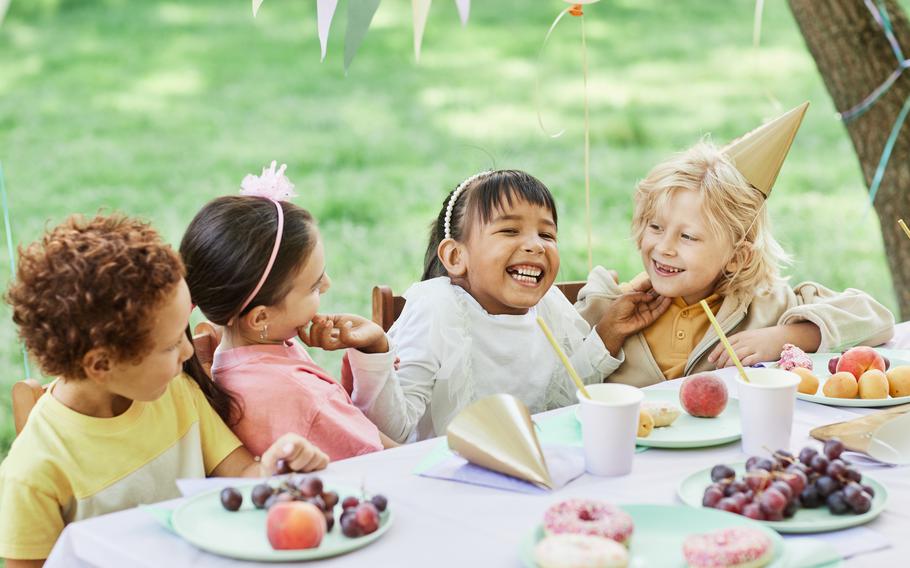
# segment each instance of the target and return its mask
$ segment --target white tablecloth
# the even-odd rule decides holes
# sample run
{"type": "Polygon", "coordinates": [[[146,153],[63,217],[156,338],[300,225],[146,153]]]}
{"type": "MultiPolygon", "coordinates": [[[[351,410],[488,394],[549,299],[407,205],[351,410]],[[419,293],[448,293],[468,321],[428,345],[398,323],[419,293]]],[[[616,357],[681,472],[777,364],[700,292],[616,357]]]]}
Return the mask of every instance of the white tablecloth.
{"type": "MultiPolygon", "coordinates": [[[[688,473],[720,463],[744,460],[738,443],[700,450],[650,450],[636,455],[632,474],[617,478],[601,478],[585,475],[557,492],[539,496],[506,492],[413,475],[414,468],[439,441],[431,440],[331,464],[321,476],[335,483],[358,487],[364,481],[369,491],[386,494],[395,512],[395,521],[389,532],[376,542],[353,553],[307,565],[332,566],[434,566],[519,567],[518,549],[523,538],[541,521],[544,510],[554,502],[571,497],[591,497],[618,503],[677,504],[676,486],[688,473]]],[[[64,531],[46,564],[47,568],[85,566],[119,567],[250,566],[256,563],[233,561],[200,551],[160,526],[149,513],[134,509],[71,524],[64,531]]],[[[910,566],[910,468],[888,468],[860,465],[863,472],[870,473],[887,486],[890,496],[886,512],[865,527],[880,534],[893,545],[889,548],[848,559],[847,566],[910,566]]],[[[832,408],[798,400],[790,447],[796,450],[811,442],[807,434],[814,426],[852,418],[872,410],[832,408]]],[[[910,347],[910,325],[901,324],[899,338],[886,347],[910,347]]],[[[212,479],[201,482],[211,489],[225,484],[226,480],[212,479]]],[[[733,369],[720,371],[734,394],[732,382],[733,369]]],[[[652,387],[678,389],[679,380],[652,387]]],[[[181,500],[173,500],[160,505],[174,508],[181,500]]]]}

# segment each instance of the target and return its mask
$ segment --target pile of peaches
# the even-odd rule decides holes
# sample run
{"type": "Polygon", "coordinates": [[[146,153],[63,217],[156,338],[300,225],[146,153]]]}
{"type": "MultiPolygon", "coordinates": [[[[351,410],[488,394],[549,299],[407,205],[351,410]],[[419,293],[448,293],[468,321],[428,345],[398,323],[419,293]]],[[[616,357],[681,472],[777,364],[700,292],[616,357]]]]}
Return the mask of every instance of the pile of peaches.
{"type": "MultiPolygon", "coordinates": [[[[822,387],[822,393],[825,397],[851,399],[884,399],[889,397],[897,397],[910,396],[910,365],[903,365],[890,368],[890,361],[872,348],[861,346],[852,348],[829,360],[828,370],[831,374],[822,387]]],[[[801,393],[811,395],[818,394],[820,380],[808,369],[796,367],[791,370],[800,376],[801,380],[797,390],[801,393]]]]}

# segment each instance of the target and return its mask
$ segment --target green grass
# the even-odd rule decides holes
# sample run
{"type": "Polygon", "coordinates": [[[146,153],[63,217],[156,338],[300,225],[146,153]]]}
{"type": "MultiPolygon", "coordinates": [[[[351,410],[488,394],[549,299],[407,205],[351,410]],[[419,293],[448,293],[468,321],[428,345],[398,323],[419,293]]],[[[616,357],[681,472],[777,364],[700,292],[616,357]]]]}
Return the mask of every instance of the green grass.
{"type": "MultiPolygon", "coordinates": [[[[148,218],[174,244],[192,215],[208,198],[237,191],[241,177],[274,159],[286,162],[303,204],[321,221],[334,287],[324,300],[324,308],[369,314],[369,289],[380,282],[401,290],[420,276],[426,229],[447,191],[469,174],[490,166],[525,168],[542,179],[557,196],[561,221],[562,279],[582,279],[586,273],[579,22],[568,17],[552,37],[542,59],[541,111],[550,129],[567,128],[562,138],[548,139],[537,125],[534,90],[538,51],[547,28],[564,3],[522,1],[474,2],[469,26],[460,27],[453,2],[433,3],[419,66],[413,62],[409,3],[384,1],[347,77],[342,70],[345,2],[339,7],[325,63],[320,63],[313,3],[269,0],[254,21],[246,0],[15,0],[0,31],[0,157],[6,173],[16,240],[27,243],[71,213],[116,210],[148,218]]],[[[875,214],[865,214],[865,193],[856,157],[785,3],[766,3],[761,49],[751,50],[752,2],[613,0],[586,8],[590,66],[591,168],[595,260],[630,276],[639,270],[638,256],[628,238],[632,187],[651,166],[709,132],[722,143],[805,99],[813,103],[769,203],[776,234],[797,260],[789,272],[795,280],[811,278],[837,288],[862,287],[892,308],[896,305],[875,214]]],[[[23,374],[15,332],[5,305],[0,317],[0,457],[13,438],[8,386],[23,374]]],[[[330,370],[338,369],[339,353],[315,355],[330,370]]],[[[0,265],[3,283],[9,279],[5,248],[0,265]]]]}

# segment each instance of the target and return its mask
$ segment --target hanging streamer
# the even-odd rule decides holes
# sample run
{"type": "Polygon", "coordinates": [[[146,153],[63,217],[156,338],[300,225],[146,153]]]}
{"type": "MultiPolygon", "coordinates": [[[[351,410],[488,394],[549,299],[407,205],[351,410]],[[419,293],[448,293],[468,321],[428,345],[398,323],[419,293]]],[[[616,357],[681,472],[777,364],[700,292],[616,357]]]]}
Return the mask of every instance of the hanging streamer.
{"type": "Polygon", "coordinates": [[[541,111],[540,98],[540,69],[544,50],[555,28],[566,14],[579,18],[581,23],[581,46],[583,90],[584,134],[584,167],[585,189],[585,216],[587,244],[588,273],[593,269],[593,253],[592,230],[590,198],[590,133],[589,106],[587,85],[588,81],[588,69],[585,24],[583,5],[596,3],[600,0],[586,0],[570,2],[569,0],[563,0],[571,5],[560,12],[551,25],[546,34],[538,55],[537,74],[535,84],[535,103],[539,125],[543,132],[551,138],[556,138],[564,134],[565,128],[552,135],[544,125],[541,111]]]}
{"type": "Polygon", "coordinates": [[[459,15],[461,20],[462,26],[465,26],[468,22],[470,10],[470,0],[455,0],[459,15]]]}
{"type": "Polygon", "coordinates": [[[345,38],[345,50],[344,67],[346,73],[368,30],[374,15],[379,6],[381,0],[348,0],[347,13],[347,26],[345,38]]]}
{"type": "MultiPolygon", "coordinates": [[[[0,204],[2,204],[3,217],[4,221],[7,250],[10,266],[10,279],[15,279],[15,252],[13,246],[13,242],[7,195],[5,187],[4,177],[2,163],[0,163],[0,204]]],[[[23,365],[25,374],[23,378],[30,378],[30,372],[27,352],[24,346],[21,346],[23,365]]]]}
{"type": "Polygon", "coordinates": [[[257,15],[258,11],[262,4],[264,0],[252,0],[252,12],[254,19],[257,15]]]}
{"type": "Polygon", "coordinates": [[[317,0],[317,30],[319,38],[321,50],[321,61],[324,61],[327,53],[327,43],[329,31],[337,6],[338,0],[317,0]]]}
{"type": "Polygon", "coordinates": [[[415,59],[419,64],[421,51],[421,46],[427,19],[432,0],[412,0],[413,26],[413,43],[415,59]]]}

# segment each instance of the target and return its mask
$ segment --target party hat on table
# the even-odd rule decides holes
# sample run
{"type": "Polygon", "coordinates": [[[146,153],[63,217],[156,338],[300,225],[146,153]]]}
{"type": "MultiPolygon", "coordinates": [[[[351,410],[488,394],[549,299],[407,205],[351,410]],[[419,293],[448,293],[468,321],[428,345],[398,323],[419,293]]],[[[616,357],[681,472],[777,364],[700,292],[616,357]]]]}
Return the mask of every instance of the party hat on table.
{"type": "Polygon", "coordinates": [[[722,150],[748,182],[768,197],[789,151],[809,104],[808,101],[753,130],[725,146],[722,150]]]}
{"type": "Polygon", "coordinates": [[[541,487],[553,488],[553,483],[527,408],[521,401],[511,395],[499,394],[478,400],[459,413],[446,429],[449,448],[473,464],[530,482],[541,487]]]}
{"type": "Polygon", "coordinates": [[[910,439],[906,434],[910,426],[910,403],[889,408],[853,420],[817,427],[810,432],[811,436],[822,441],[837,437],[848,450],[866,454],[882,462],[900,464],[910,464],[910,439]]]}

